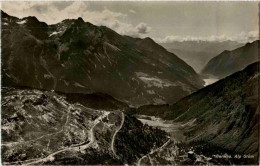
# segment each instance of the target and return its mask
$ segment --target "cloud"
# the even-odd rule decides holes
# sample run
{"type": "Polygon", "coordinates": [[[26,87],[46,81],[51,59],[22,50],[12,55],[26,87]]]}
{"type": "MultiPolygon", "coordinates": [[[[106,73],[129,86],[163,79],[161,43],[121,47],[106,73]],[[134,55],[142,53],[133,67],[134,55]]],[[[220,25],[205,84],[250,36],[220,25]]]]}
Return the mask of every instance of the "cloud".
{"type": "Polygon", "coordinates": [[[44,21],[48,24],[54,24],[59,22],[65,19],[75,19],[81,16],[84,20],[96,25],[101,25],[106,26],[110,28],[123,35],[138,36],[148,33],[151,28],[146,25],[145,23],[141,23],[136,26],[131,24],[120,21],[121,20],[126,20],[127,15],[123,13],[110,11],[109,9],[105,8],[101,11],[96,11],[90,10],[89,2],[85,1],[67,2],[62,2],[64,3],[46,1],[44,2],[39,2],[36,1],[32,2],[2,2],[2,9],[9,14],[17,17],[21,18],[29,16],[36,16],[40,21],[44,21]]]}
{"type": "Polygon", "coordinates": [[[131,9],[128,11],[131,13],[136,14],[136,11],[131,9]]]}
{"type": "Polygon", "coordinates": [[[186,36],[167,36],[164,38],[159,38],[155,39],[157,42],[162,43],[171,43],[177,41],[181,42],[184,41],[224,41],[228,40],[240,42],[242,43],[251,42],[259,39],[259,32],[257,31],[251,31],[249,32],[242,32],[236,35],[232,36],[221,35],[219,36],[214,36],[214,35],[206,37],[202,37],[186,36]]]}
{"type": "Polygon", "coordinates": [[[151,28],[151,26],[150,28],[147,24],[143,23],[139,23],[136,27],[137,30],[139,34],[146,34],[150,32],[151,28]]]}

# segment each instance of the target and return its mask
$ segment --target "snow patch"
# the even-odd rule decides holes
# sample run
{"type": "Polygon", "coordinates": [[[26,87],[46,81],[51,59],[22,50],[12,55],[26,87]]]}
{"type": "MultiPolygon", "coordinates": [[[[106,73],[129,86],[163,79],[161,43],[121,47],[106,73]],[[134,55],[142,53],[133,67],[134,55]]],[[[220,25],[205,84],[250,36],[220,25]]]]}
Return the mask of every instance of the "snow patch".
{"type": "Polygon", "coordinates": [[[54,35],[56,35],[62,32],[62,31],[57,32],[55,31],[48,36],[50,37],[54,35]]]}
{"type": "Polygon", "coordinates": [[[19,25],[26,23],[28,21],[26,20],[21,20],[23,21],[18,21],[17,24],[21,24],[19,25]]]}

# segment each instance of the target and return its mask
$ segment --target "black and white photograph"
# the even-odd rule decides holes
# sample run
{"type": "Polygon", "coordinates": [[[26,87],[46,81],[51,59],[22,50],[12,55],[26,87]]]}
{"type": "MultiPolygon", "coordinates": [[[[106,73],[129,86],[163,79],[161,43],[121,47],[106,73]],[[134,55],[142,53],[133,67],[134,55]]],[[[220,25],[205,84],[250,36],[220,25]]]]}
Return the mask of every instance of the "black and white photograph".
{"type": "Polygon", "coordinates": [[[4,1],[0,2],[1,16],[1,158],[0,165],[123,165],[127,166],[218,165],[259,165],[259,82],[259,43],[259,1],[253,1],[51,1],[4,1]]]}

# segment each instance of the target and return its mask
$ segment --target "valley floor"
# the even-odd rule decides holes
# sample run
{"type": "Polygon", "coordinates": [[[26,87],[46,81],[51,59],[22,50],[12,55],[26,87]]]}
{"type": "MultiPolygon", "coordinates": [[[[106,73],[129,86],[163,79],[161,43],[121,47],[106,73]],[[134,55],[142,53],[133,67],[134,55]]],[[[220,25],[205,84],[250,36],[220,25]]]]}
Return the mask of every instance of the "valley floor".
{"type": "Polygon", "coordinates": [[[191,128],[195,126],[196,119],[194,119],[185,123],[181,122],[175,122],[171,120],[164,120],[160,118],[152,116],[142,115],[136,115],[138,119],[144,124],[166,131],[169,136],[167,141],[162,146],[158,148],[153,150],[138,160],[137,165],[182,165],[188,165],[192,164],[201,165],[213,165],[220,164],[231,165],[238,162],[245,162],[245,160],[240,160],[228,158],[224,158],[229,156],[234,156],[231,153],[217,147],[214,147],[204,142],[196,141],[194,142],[195,138],[190,138],[185,136],[185,131],[187,131],[191,128]],[[222,156],[223,158],[218,158],[222,156]]]}
{"type": "Polygon", "coordinates": [[[170,135],[171,139],[175,141],[176,142],[180,142],[184,140],[185,138],[185,136],[183,134],[184,128],[188,125],[193,125],[191,124],[186,124],[179,122],[174,122],[171,120],[163,120],[163,119],[152,116],[140,115],[137,116],[138,120],[139,120],[144,124],[146,124],[153,127],[156,127],[167,132],[170,135]]]}
{"type": "MultiPolygon", "coordinates": [[[[186,137],[185,139],[184,133],[185,129],[192,127],[195,120],[190,121],[186,123],[176,122],[175,122],[171,120],[163,120],[163,119],[152,116],[141,115],[137,115],[138,120],[139,120],[144,124],[146,124],[153,127],[158,128],[165,131],[169,134],[168,141],[160,147],[151,151],[149,154],[145,155],[141,158],[138,161],[137,165],[147,165],[166,164],[177,165],[182,163],[183,162],[190,160],[188,155],[187,154],[189,153],[184,154],[180,153],[183,151],[176,145],[181,142],[185,142],[186,137]]],[[[205,161],[205,163],[210,163],[207,161],[205,161]]]]}

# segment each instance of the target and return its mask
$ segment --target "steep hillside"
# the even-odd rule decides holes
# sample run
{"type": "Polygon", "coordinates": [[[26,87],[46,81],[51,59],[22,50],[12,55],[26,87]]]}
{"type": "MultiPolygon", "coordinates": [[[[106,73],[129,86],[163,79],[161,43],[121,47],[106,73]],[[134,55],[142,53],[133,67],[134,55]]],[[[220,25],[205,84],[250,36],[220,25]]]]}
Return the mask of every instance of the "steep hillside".
{"type": "Polygon", "coordinates": [[[192,68],[174,54],[169,52],[149,38],[141,39],[137,39],[120,35],[108,28],[103,26],[96,26],[86,22],[81,18],[63,21],[54,25],[48,25],[39,21],[34,17],[28,17],[21,19],[16,18],[2,12],[2,84],[5,86],[26,86],[30,87],[50,90],[52,89],[63,92],[78,93],[91,93],[98,92],[111,95],[115,98],[132,105],[155,104],[172,103],[202,87],[204,83],[192,68]]]}
{"type": "MultiPolygon", "coordinates": [[[[167,140],[167,136],[165,132],[155,129],[143,124],[135,118],[124,113],[125,109],[111,109],[111,98],[105,100],[103,95],[102,105],[103,109],[96,109],[88,105],[92,102],[90,95],[83,102],[83,98],[77,102],[73,101],[71,97],[66,97],[69,95],[62,95],[54,92],[23,88],[3,88],[2,91],[1,115],[2,119],[1,124],[2,138],[1,150],[2,164],[7,165],[36,165],[40,164],[61,165],[67,164],[80,165],[84,165],[88,164],[92,165],[103,164],[119,165],[136,163],[138,159],[151,150],[160,146],[167,140]],[[133,145],[138,145],[138,148],[133,148],[133,145]],[[107,109],[105,107],[108,102],[107,109]]],[[[122,108],[122,104],[119,103],[118,108],[122,108]]],[[[113,108],[117,105],[115,100],[113,108]]],[[[95,94],[93,98],[98,98],[95,94]]],[[[76,94],[73,94],[75,100],[76,94]]]]}
{"type": "Polygon", "coordinates": [[[174,53],[188,64],[194,68],[196,72],[200,72],[207,63],[209,60],[218,55],[225,50],[233,50],[244,45],[243,43],[239,43],[234,41],[226,40],[228,41],[179,41],[175,41],[168,43],[159,43],[169,51],[174,53]]]}
{"type": "Polygon", "coordinates": [[[129,106],[126,104],[117,100],[116,100],[112,97],[108,95],[100,93],[87,94],[77,93],[67,93],[55,92],[58,94],[62,95],[66,97],[67,101],[74,103],[76,102],[81,104],[85,106],[85,107],[89,107],[94,109],[98,109],[115,110],[125,110],[129,109],[129,106]]]}
{"type": "Polygon", "coordinates": [[[202,71],[201,73],[207,77],[212,77],[223,78],[233,73],[243,69],[248,65],[255,62],[259,60],[259,54],[258,52],[260,47],[259,44],[259,40],[258,40],[251,43],[247,43],[246,45],[231,51],[225,51],[210,60],[202,71]]]}
{"type": "Polygon", "coordinates": [[[201,141],[215,147],[224,149],[233,153],[252,155],[255,157],[248,160],[254,160],[254,164],[258,159],[259,135],[258,131],[259,125],[259,85],[258,85],[260,76],[259,73],[259,63],[255,63],[250,65],[243,70],[236,73],[202,89],[184,98],[172,105],[150,106],[143,106],[136,110],[136,114],[143,114],[159,116],[164,119],[173,120],[175,122],[179,122],[192,124],[192,127],[184,129],[186,138],[184,141],[192,142],[201,141]]]}

